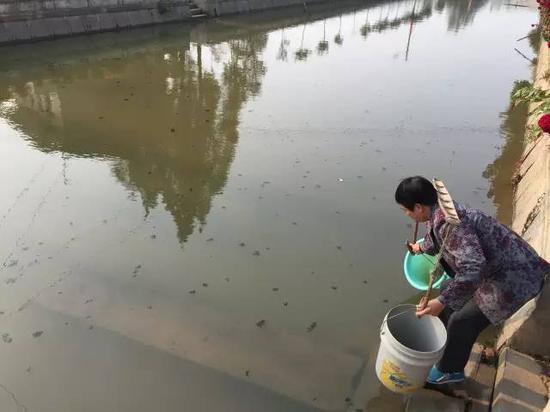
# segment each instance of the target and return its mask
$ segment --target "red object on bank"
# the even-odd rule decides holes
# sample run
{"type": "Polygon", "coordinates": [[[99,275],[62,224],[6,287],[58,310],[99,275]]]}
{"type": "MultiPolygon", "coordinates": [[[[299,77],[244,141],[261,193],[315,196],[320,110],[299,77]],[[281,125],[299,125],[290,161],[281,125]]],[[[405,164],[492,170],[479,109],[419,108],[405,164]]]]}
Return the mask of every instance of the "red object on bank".
{"type": "Polygon", "coordinates": [[[550,133],[550,114],[548,113],[540,117],[539,121],[538,119],[538,124],[541,129],[546,133],[550,133]]]}

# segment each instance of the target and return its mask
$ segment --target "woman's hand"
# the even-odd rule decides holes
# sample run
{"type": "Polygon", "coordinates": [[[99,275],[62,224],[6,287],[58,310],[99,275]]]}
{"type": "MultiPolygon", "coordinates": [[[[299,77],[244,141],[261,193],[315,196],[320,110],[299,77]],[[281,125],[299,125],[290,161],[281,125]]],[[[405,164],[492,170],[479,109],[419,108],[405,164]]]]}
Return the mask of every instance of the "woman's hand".
{"type": "Polygon", "coordinates": [[[437,316],[441,313],[445,306],[439,299],[432,299],[425,303],[425,298],[423,297],[420,302],[416,307],[416,316],[420,318],[425,315],[437,316]]]}
{"type": "Polygon", "coordinates": [[[412,254],[419,254],[423,253],[420,247],[420,244],[418,243],[412,243],[408,242],[407,246],[409,250],[412,254]]]}

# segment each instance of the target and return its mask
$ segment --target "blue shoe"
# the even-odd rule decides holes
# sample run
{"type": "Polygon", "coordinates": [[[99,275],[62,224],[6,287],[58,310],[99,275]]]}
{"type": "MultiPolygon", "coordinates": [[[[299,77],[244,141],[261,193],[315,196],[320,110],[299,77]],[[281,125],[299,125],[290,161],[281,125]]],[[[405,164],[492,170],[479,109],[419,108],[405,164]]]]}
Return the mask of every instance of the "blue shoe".
{"type": "Polygon", "coordinates": [[[461,382],[465,380],[465,376],[464,372],[454,372],[448,373],[442,372],[435,366],[433,366],[429,373],[427,380],[428,383],[436,385],[451,383],[456,382],[461,382]]]}

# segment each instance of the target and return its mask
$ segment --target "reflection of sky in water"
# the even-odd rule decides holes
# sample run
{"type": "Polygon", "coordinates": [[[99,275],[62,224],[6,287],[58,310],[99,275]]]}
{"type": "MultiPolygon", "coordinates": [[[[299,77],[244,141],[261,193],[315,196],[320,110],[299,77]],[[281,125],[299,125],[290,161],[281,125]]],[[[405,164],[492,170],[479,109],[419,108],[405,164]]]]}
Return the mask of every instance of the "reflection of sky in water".
{"type": "Polygon", "coordinates": [[[443,177],[456,198],[493,213],[493,206],[485,199],[489,183],[481,176],[501,145],[499,113],[507,108],[512,81],[530,76],[530,66],[512,50],[528,29],[535,12],[474,1],[397,2],[358,9],[352,4],[336,11],[312,6],[308,14],[284,11],[210,21],[190,27],[169,26],[67,40],[12,48],[0,65],[0,186],[0,222],[2,259],[0,310],[7,312],[3,327],[15,340],[1,357],[10,372],[9,384],[31,410],[73,410],[70,405],[92,404],[105,385],[96,375],[104,370],[131,386],[104,397],[108,409],[120,401],[116,410],[153,410],[145,397],[148,386],[168,396],[166,411],[186,400],[202,411],[201,386],[212,387],[213,410],[243,410],[243,403],[252,410],[342,410],[346,396],[377,410],[396,410],[396,400],[383,394],[372,373],[380,320],[389,308],[415,295],[402,276],[403,243],[412,229],[391,198],[399,178],[418,173],[443,177]],[[76,391],[62,396],[59,388],[37,385],[55,368],[59,383],[76,391]],[[135,360],[172,383],[149,380],[135,360]],[[42,407],[53,396],[63,398],[52,409],[42,407]],[[38,329],[46,331],[41,342],[30,337],[38,329]],[[34,376],[25,371],[30,362],[34,376]]]}

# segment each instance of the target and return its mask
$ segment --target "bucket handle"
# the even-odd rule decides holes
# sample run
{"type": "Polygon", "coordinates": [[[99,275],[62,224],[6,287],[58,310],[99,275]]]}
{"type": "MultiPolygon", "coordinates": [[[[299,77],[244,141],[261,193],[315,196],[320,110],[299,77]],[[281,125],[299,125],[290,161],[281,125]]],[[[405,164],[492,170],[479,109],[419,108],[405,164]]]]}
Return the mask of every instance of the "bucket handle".
{"type": "Polygon", "coordinates": [[[412,310],[416,310],[415,306],[411,308],[408,308],[400,312],[389,317],[385,317],[380,327],[380,334],[382,335],[384,334],[383,330],[384,324],[386,324],[388,320],[392,319],[399,316],[412,310]]]}

